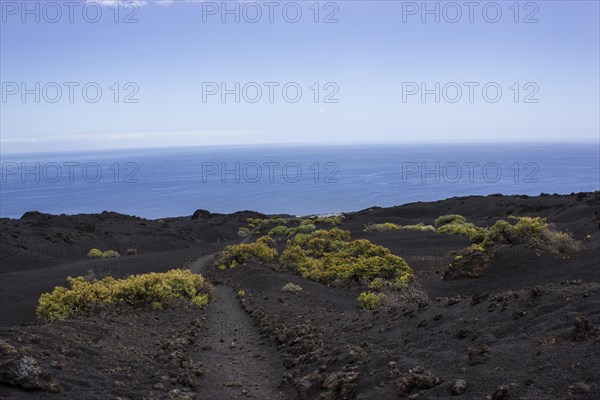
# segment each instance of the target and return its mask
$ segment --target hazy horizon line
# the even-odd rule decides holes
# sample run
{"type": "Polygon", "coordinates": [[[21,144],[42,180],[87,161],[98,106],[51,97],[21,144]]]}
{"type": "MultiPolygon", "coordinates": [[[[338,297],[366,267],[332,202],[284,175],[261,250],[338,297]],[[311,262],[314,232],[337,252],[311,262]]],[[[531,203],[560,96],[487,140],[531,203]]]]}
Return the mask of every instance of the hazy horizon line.
{"type": "Polygon", "coordinates": [[[164,150],[187,149],[210,148],[245,148],[278,147],[284,148],[289,147],[325,147],[363,145],[369,146],[388,145],[423,145],[427,146],[434,145],[496,145],[500,144],[507,145],[563,144],[595,144],[600,146],[600,136],[598,139],[544,140],[524,140],[520,141],[512,140],[507,141],[499,140],[476,141],[470,140],[453,140],[411,141],[407,140],[401,141],[336,141],[306,142],[276,142],[254,143],[233,143],[213,144],[173,145],[143,146],[107,147],[103,148],[83,149],[52,150],[12,151],[5,151],[0,148],[0,156],[17,155],[50,154],[85,153],[111,152],[151,150],[164,150]]]}

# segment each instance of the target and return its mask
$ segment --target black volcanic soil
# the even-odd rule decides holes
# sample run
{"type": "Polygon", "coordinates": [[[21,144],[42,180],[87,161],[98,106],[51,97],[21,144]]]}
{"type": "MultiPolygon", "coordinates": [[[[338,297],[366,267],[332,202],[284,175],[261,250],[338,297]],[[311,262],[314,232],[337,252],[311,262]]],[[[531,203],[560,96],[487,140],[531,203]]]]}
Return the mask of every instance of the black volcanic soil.
{"type": "Polygon", "coordinates": [[[237,230],[252,213],[204,216],[193,221],[188,217],[151,221],[111,213],[71,216],[29,215],[19,220],[0,219],[2,254],[0,305],[0,371],[10,371],[16,364],[29,371],[29,381],[0,372],[0,379],[44,390],[27,390],[0,383],[0,398],[125,398],[218,399],[241,398],[272,399],[382,399],[407,397],[418,399],[599,399],[600,391],[600,193],[587,193],[565,196],[473,196],[387,208],[375,208],[347,214],[341,228],[351,230],[353,239],[366,238],[405,258],[419,279],[402,300],[375,311],[361,310],[356,299],[361,289],[330,287],[263,265],[249,263],[223,272],[209,266],[210,256],[225,244],[239,241],[237,230]],[[32,318],[38,295],[65,281],[66,275],[109,274],[120,276],[149,271],[159,271],[186,265],[210,278],[215,286],[214,296],[205,310],[180,307],[163,310],[107,310],[95,316],[80,315],[60,323],[42,323],[32,318]],[[482,278],[441,279],[452,258],[452,252],[470,245],[466,239],[451,235],[414,231],[362,232],[366,223],[431,224],[438,215],[458,213],[484,227],[510,215],[543,216],[559,230],[569,231],[586,246],[583,251],[567,259],[519,247],[502,247],[482,278]],[[91,247],[120,251],[136,246],[138,255],[90,261],[84,256],[91,247]],[[301,294],[282,292],[281,288],[290,281],[303,287],[301,294]],[[247,293],[240,299],[234,293],[242,288],[247,293]]]}

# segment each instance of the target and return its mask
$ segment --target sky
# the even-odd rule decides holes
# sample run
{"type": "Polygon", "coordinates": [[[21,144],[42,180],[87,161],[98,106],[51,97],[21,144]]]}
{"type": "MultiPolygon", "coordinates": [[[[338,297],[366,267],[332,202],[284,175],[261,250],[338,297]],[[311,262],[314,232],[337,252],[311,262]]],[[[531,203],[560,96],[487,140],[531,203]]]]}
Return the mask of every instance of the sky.
{"type": "Polygon", "coordinates": [[[474,2],[332,1],[265,2],[155,1],[0,1],[0,79],[2,83],[0,135],[1,153],[181,146],[284,143],[425,142],[490,142],[599,141],[600,2],[596,1],[474,2]]]}

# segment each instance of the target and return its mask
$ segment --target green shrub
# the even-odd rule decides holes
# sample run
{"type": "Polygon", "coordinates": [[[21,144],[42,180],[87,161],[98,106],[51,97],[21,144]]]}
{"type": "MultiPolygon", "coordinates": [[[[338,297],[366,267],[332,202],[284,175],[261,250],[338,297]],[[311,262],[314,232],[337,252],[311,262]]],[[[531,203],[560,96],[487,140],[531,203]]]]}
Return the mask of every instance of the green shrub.
{"type": "Polygon", "coordinates": [[[387,282],[380,278],[375,278],[369,285],[369,289],[375,290],[378,291],[382,289],[385,285],[386,283],[387,282]]]}
{"type": "Polygon", "coordinates": [[[316,231],[309,235],[298,234],[283,252],[280,261],[284,264],[293,266],[300,275],[306,278],[327,283],[331,283],[337,280],[350,282],[371,281],[377,278],[392,280],[402,277],[409,280],[412,278],[412,271],[402,258],[394,255],[385,247],[375,245],[367,240],[361,240],[349,241],[349,232],[334,228],[328,231],[324,230],[316,231]]]}
{"type": "Polygon", "coordinates": [[[263,244],[270,247],[274,247],[275,245],[275,240],[272,238],[268,236],[260,236],[256,241],[256,243],[261,244],[263,244]]]}
{"type": "Polygon", "coordinates": [[[252,218],[247,218],[246,220],[246,224],[247,222],[249,228],[251,229],[259,225],[261,221],[260,219],[252,218]]]}
{"type": "Polygon", "coordinates": [[[207,303],[211,288],[210,284],[201,276],[186,270],[172,270],[165,273],[150,273],[132,276],[124,279],[115,279],[109,276],[99,280],[86,281],[83,277],[67,278],[71,288],[57,286],[52,293],[45,293],[40,296],[36,311],[38,315],[47,320],[65,319],[74,311],[88,309],[101,305],[126,303],[139,306],[147,304],[155,308],[162,307],[175,300],[180,299],[189,300],[195,305],[201,307],[207,303]]]}
{"type": "Polygon", "coordinates": [[[434,225],[437,227],[443,226],[449,224],[462,224],[466,222],[466,218],[460,215],[456,214],[452,214],[450,215],[444,215],[439,217],[435,220],[434,225]]]}
{"type": "Polygon", "coordinates": [[[297,233],[307,234],[316,230],[316,225],[312,224],[309,220],[308,223],[303,223],[307,221],[303,221],[298,227],[294,228],[294,232],[297,233]]]}
{"type": "Polygon", "coordinates": [[[468,247],[467,248],[467,252],[481,252],[485,251],[485,249],[483,245],[479,244],[473,244],[468,247]]]}
{"type": "Polygon", "coordinates": [[[485,228],[478,227],[471,223],[467,222],[458,223],[456,222],[441,225],[437,230],[440,233],[454,234],[463,236],[476,243],[481,243],[484,239],[487,232],[485,228]]]}
{"type": "Polygon", "coordinates": [[[111,258],[118,257],[121,255],[116,251],[112,250],[109,250],[102,252],[101,258],[111,258]]]}
{"type": "Polygon", "coordinates": [[[391,223],[387,222],[387,223],[372,224],[365,226],[365,227],[364,231],[371,232],[380,232],[392,230],[396,230],[400,229],[398,225],[391,223]]]}
{"type": "Polygon", "coordinates": [[[270,218],[266,219],[260,220],[259,229],[266,229],[272,227],[281,225],[285,226],[288,222],[283,218],[270,218]]]}
{"type": "Polygon", "coordinates": [[[430,225],[425,225],[424,223],[420,222],[420,223],[413,225],[411,225],[399,226],[399,229],[414,230],[430,232],[435,232],[436,230],[434,226],[430,225]]]}
{"type": "Polygon", "coordinates": [[[274,260],[277,255],[277,250],[270,247],[263,243],[254,242],[256,243],[244,244],[240,244],[226,247],[221,253],[218,263],[220,264],[229,265],[234,261],[242,264],[254,260],[262,262],[270,262],[274,260]]]}
{"type": "Polygon", "coordinates": [[[237,235],[242,238],[243,238],[247,237],[250,233],[250,232],[249,228],[245,227],[240,227],[237,233],[237,235]]]}
{"type": "Polygon", "coordinates": [[[301,263],[306,258],[306,254],[299,245],[292,245],[285,248],[282,253],[280,257],[280,262],[287,265],[293,265],[301,263]]]}
{"type": "Polygon", "coordinates": [[[276,236],[275,237],[279,236],[280,237],[287,236],[289,230],[286,226],[280,225],[271,229],[268,233],[268,235],[272,237],[276,236]]]}
{"type": "Polygon", "coordinates": [[[584,247],[569,234],[564,232],[559,232],[550,230],[543,233],[544,238],[545,246],[549,252],[554,253],[561,254],[569,256],[582,250],[584,247]]]}
{"type": "Polygon", "coordinates": [[[208,304],[209,300],[209,295],[207,294],[198,294],[191,299],[192,304],[197,307],[199,308],[203,308],[204,307],[208,304]]]}
{"type": "Polygon", "coordinates": [[[383,300],[385,300],[385,295],[372,292],[362,292],[357,299],[363,309],[367,309],[372,310],[378,308],[383,300]]]}
{"type": "Polygon", "coordinates": [[[343,217],[342,215],[334,215],[330,216],[323,216],[315,217],[311,218],[311,222],[314,224],[328,224],[332,226],[335,226],[341,224],[343,217]]]}
{"type": "Polygon", "coordinates": [[[394,289],[399,290],[406,288],[410,285],[409,284],[412,280],[413,279],[412,274],[405,274],[401,276],[400,276],[393,281],[392,286],[394,289]]]}
{"type": "Polygon", "coordinates": [[[500,246],[505,245],[519,245],[538,249],[546,252],[558,254],[570,255],[581,250],[581,244],[575,240],[568,233],[556,231],[551,228],[542,217],[511,217],[518,221],[513,225],[504,220],[499,220],[488,230],[482,243],[484,247],[500,246]]]}
{"type": "Polygon", "coordinates": [[[285,292],[289,292],[297,294],[301,293],[303,289],[301,286],[293,283],[288,283],[282,287],[281,291],[285,292]]]}
{"type": "Polygon", "coordinates": [[[102,257],[102,251],[96,248],[92,248],[87,254],[87,257],[90,258],[98,258],[102,257]]]}
{"type": "Polygon", "coordinates": [[[332,228],[334,229],[326,230],[321,229],[313,232],[309,234],[299,234],[294,237],[292,241],[292,244],[303,246],[307,245],[309,241],[316,239],[322,239],[326,241],[342,241],[350,239],[350,231],[342,230],[338,228],[332,228]]]}
{"type": "Polygon", "coordinates": [[[242,298],[245,297],[246,293],[244,290],[238,290],[236,294],[238,298],[242,298]]]}

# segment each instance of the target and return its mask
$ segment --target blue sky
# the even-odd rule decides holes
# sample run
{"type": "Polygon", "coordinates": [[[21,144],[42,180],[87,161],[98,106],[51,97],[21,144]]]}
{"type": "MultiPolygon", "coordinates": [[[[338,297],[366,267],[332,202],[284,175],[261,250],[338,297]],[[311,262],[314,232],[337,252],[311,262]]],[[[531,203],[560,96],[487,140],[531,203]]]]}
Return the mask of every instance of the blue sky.
{"type": "Polygon", "coordinates": [[[173,1],[131,3],[106,1],[73,6],[73,22],[69,21],[69,9],[64,1],[57,1],[61,16],[44,2],[27,2],[32,14],[25,13],[23,2],[1,0],[1,69],[2,93],[0,130],[2,153],[65,150],[229,144],[351,142],[398,142],[599,141],[599,6],[597,1],[549,1],[527,2],[476,2],[470,23],[469,9],[458,1],[462,17],[446,2],[426,2],[429,9],[439,8],[439,23],[433,14],[423,14],[422,2],[376,1],[312,2],[273,2],[273,22],[269,21],[269,5],[265,2],[239,2],[239,23],[233,14],[222,15],[223,2],[173,1]],[[220,99],[221,84],[234,91],[239,81],[239,104],[232,93],[220,99]],[[103,91],[97,102],[92,102],[97,86],[103,91]],[[292,101],[297,87],[303,92],[297,103],[292,101]],[[298,22],[292,23],[298,8],[303,12],[298,22]],[[97,22],[92,23],[96,10],[103,10],[97,22]],[[254,103],[257,85],[263,96],[254,103]],[[73,102],[68,101],[69,84],[73,89],[73,102]],[[287,100],[281,90],[286,84],[289,91],[287,100]],[[219,93],[208,95],[208,88],[218,88],[219,93]],[[123,102],[129,93],[136,103],[123,102]],[[433,90],[422,99],[422,88],[433,90]],[[263,15],[252,23],[258,8],[263,15]],[[269,101],[269,87],[273,87],[273,102],[269,101]],[[126,16],[139,22],[125,24],[126,16]],[[56,85],[63,93],[57,101],[56,85]],[[326,16],[338,22],[324,23],[326,16]],[[88,84],[87,101],[82,90],[88,84]],[[22,98],[23,87],[31,92],[22,98]],[[497,3],[502,14],[496,18],[497,3]],[[315,8],[320,10],[315,24],[315,8]]]}

